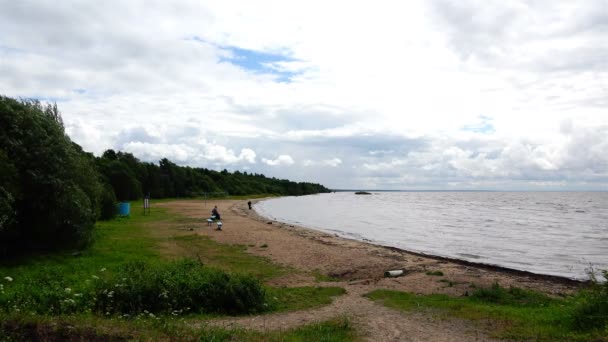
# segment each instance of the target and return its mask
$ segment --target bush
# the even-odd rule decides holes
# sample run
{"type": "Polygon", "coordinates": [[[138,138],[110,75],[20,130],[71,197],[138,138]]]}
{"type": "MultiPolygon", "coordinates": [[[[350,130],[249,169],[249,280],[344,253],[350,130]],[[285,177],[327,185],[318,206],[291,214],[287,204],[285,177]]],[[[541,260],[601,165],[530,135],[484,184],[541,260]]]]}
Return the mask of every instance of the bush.
{"type": "Polygon", "coordinates": [[[603,271],[603,276],[607,280],[603,283],[598,282],[593,276],[590,288],[581,292],[578,297],[578,301],[572,313],[572,321],[575,329],[582,331],[585,331],[597,329],[608,329],[608,271],[603,271]]]}
{"type": "Polygon", "coordinates": [[[116,197],[113,190],[111,186],[106,185],[103,190],[101,194],[100,205],[100,220],[109,220],[113,218],[117,215],[117,202],[116,197]]]}
{"type": "Polygon", "coordinates": [[[230,275],[218,270],[204,267],[191,259],[165,264],[152,264],[141,262],[128,263],[114,275],[104,279],[97,283],[94,290],[94,295],[96,299],[95,310],[102,313],[138,314],[143,312],[158,313],[170,313],[175,315],[183,312],[239,314],[256,312],[264,310],[265,292],[259,281],[252,277],[246,276],[230,275]]]}
{"type": "Polygon", "coordinates": [[[0,279],[0,310],[7,312],[31,312],[48,315],[93,312],[104,315],[113,314],[129,315],[150,314],[169,314],[177,316],[186,313],[208,313],[241,314],[259,312],[265,310],[265,290],[257,279],[249,276],[230,275],[221,271],[201,266],[198,262],[191,260],[184,260],[169,263],[155,264],[140,262],[127,263],[114,274],[108,271],[102,272],[79,284],[70,284],[62,274],[40,273],[23,276],[16,282],[0,279]]]}

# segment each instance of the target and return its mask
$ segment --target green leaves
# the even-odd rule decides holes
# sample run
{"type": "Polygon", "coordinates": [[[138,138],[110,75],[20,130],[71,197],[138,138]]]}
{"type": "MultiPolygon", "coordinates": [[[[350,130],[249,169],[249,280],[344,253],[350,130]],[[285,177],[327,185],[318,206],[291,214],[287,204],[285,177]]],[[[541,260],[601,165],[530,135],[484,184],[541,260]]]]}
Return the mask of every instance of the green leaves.
{"type": "Polygon", "coordinates": [[[98,199],[101,188],[91,158],[85,153],[65,135],[60,115],[56,105],[43,106],[37,101],[20,101],[0,96],[0,225],[0,257],[37,249],[51,249],[81,247],[89,241],[94,224],[98,199]]]}

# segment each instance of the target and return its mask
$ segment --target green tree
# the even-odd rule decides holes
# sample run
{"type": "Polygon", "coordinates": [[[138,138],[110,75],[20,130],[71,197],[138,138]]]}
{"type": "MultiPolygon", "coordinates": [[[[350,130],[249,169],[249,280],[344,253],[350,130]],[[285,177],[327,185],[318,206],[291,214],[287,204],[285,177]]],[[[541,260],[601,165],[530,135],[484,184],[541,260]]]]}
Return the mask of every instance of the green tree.
{"type": "Polygon", "coordinates": [[[0,255],[11,255],[17,252],[35,249],[49,249],[81,247],[91,241],[92,233],[101,189],[93,163],[93,157],[83,152],[78,145],[73,144],[64,132],[62,120],[56,105],[43,106],[37,101],[19,101],[0,95],[0,255]]]}

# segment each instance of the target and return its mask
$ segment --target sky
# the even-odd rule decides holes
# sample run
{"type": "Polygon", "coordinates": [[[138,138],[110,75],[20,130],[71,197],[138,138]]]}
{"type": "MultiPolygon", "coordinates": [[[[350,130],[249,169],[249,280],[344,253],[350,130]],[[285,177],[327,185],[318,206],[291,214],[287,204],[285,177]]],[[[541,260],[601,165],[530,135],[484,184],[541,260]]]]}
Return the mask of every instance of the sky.
{"type": "Polygon", "coordinates": [[[109,148],[135,154],[140,160],[155,162],[165,157],[180,165],[261,173],[273,177],[321,183],[333,189],[540,190],[608,190],[608,0],[560,1],[556,0],[502,1],[485,0],[333,1],[60,1],[0,0],[0,95],[58,103],[68,135],[85,149],[98,155],[109,148]]]}

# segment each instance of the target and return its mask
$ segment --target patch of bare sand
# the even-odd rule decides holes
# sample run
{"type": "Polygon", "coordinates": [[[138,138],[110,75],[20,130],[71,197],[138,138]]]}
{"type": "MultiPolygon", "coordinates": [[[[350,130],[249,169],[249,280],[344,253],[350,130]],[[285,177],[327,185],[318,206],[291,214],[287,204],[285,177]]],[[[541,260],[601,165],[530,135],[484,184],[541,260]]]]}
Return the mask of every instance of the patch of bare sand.
{"type": "MultiPolygon", "coordinates": [[[[346,315],[351,318],[357,329],[371,341],[461,341],[490,340],[480,328],[462,320],[438,320],[424,314],[405,314],[384,307],[361,296],[376,289],[391,289],[421,294],[442,293],[455,296],[467,295],[472,286],[489,286],[494,283],[538,290],[551,294],[569,293],[577,287],[575,283],[557,279],[461,263],[434,257],[428,257],[362,242],[340,238],[326,233],[269,220],[248,209],[245,201],[233,201],[227,200],[205,203],[201,201],[177,201],[158,204],[189,218],[201,221],[193,227],[198,234],[209,236],[217,242],[253,246],[248,248],[248,252],[270,258],[273,262],[308,272],[318,272],[341,279],[341,282],[332,282],[330,286],[342,286],[347,290],[347,294],[338,298],[330,305],[320,308],[295,312],[208,321],[207,325],[236,326],[260,330],[284,329],[346,315]],[[216,203],[222,216],[223,230],[219,232],[205,223],[212,208],[216,203]],[[384,278],[384,272],[391,269],[404,269],[407,275],[397,278],[384,278]],[[426,271],[441,271],[444,276],[429,276],[426,271]]],[[[273,286],[297,286],[318,285],[313,278],[299,274],[271,280],[273,286]]]]}

